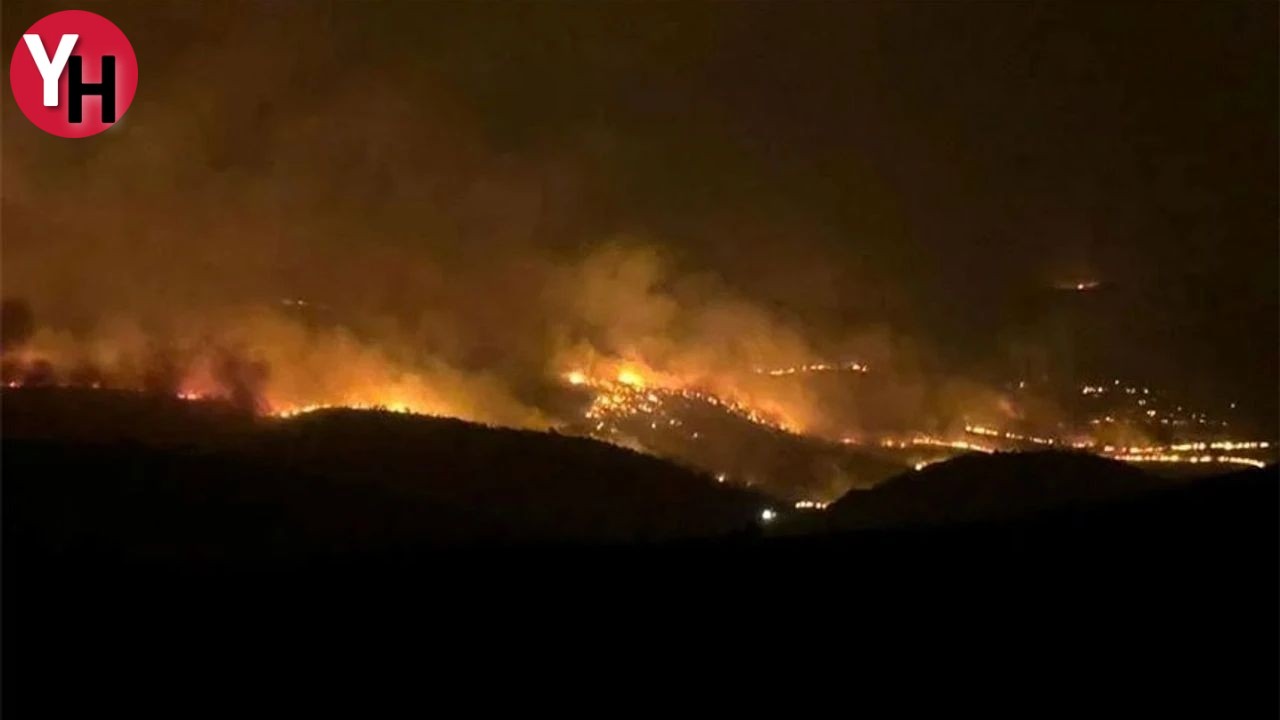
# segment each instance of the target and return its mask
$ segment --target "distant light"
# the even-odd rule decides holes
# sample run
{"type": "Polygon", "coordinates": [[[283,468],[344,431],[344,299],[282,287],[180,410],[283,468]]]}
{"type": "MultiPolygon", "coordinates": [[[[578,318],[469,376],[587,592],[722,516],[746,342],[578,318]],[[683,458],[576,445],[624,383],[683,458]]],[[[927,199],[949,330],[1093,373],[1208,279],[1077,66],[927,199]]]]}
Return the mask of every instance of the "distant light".
{"type": "Polygon", "coordinates": [[[1053,287],[1062,290],[1071,290],[1079,292],[1091,291],[1100,287],[1100,281],[1096,280],[1087,279],[1085,280],[1066,281],[1054,283],[1053,287]]]}
{"type": "Polygon", "coordinates": [[[721,483],[725,483],[727,477],[725,473],[717,473],[716,478],[717,482],[721,483]]]}
{"type": "Polygon", "coordinates": [[[762,521],[767,522],[771,522],[777,517],[777,513],[771,509],[767,508],[762,510],[760,516],[762,521]]]}
{"type": "Polygon", "coordinates": [[[585,384],[587,380],[585,374],[579,371],[572,371],[566,376],[569,383],[576,386],[585,384]]]}

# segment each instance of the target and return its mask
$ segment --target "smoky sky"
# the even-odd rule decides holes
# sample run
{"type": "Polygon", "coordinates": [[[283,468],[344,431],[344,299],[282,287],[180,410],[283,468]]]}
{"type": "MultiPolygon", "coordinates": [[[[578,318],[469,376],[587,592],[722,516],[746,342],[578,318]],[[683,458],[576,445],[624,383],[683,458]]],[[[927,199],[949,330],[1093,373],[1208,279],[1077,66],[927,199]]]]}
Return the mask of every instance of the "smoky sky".
{"type": "MultiPolygon", "coordinates": [[[[915,362],[998,379],[1045,366],[1064,378],[1118,374],[1157,383],[1206,402],[1236,399],[1273,427],[1277,400],[1277,6],[1273,3],[399,3],[95,3],[130,36],[141,66],[138,96],[120,125],[96,139],[70,141],[44,136],[4,100],[4,292],[30,297],[38,312],[75,321],[103,308],[140,313],[270,295],[318,298],[342,312],[413,325],[432,338],[465,336],[465,362],[503,364],[516,344],[548,344],[544,318],[526,318],[529,296],[548,292],[536,278],[613,237],[637,238],[680,272],[681,282],[742,297],[837,353],[840,338],[867,332],[911,339],[915,362]],[[1082,280],[1102,282],[1097,292],[1078,296],[1053,287],[1082,280]],[[459,308],[446,317],[415,314],[423,306],[459,308]]],[[[2,12],[7,50],[34,20],[61,6],[7,1],[2,12]]]]}

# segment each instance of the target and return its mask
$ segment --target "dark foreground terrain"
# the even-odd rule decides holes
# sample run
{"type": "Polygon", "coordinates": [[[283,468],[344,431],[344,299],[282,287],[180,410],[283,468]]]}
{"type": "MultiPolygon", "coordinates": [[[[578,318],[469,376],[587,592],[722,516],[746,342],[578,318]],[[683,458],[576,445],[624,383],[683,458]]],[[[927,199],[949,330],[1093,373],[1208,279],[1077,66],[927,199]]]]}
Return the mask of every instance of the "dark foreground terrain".
{"type": "Polygon", "coordinates": [[[66,717],[72,705],[106,709],[158,708],[174,717],[226,700],[243,711],[257,688],[297,687],[302,697],[376,678],[434,698],[478,680],[486,691],[519,700],[510,683],[526,682],[558,700],[623,683],[642,686],[645,698],[688,681],[741,701],[778,703],[798,715],[797,696],[825,696],[867,710],[890,682],[911,688],[888,694],[894,709],[983,707],[1039,717],[1049,711],[1155,713],[1175,709],[1225,717],[1276,716],[1280,598],[1279,486],[1275,467],[1174,484],[1107,460],[1060,454],[958,458],[839,501],[822,514],[785,514],[766,524],[759,513],[783,504],[660,461],[592,441],[374,413],[327,413],[270,423],[213,406],[109,393],[42,390],[5,393],[4,402],[4,703],[14,717],[66,717]],[[709,678],[725,668],[760,675],[764,683],[719,685],[709,678]]]}

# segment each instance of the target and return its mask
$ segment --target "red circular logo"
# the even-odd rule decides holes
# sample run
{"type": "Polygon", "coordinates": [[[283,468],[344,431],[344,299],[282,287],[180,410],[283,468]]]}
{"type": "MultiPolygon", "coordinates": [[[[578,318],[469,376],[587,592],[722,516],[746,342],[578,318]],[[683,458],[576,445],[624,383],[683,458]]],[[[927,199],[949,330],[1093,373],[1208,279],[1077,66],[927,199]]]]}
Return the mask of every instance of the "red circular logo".
{"type": "Polygon", "coordinates": [[[108,19],[91,12],[70,9],[43,17],[26,31],[14,52],[10,73],[11,87],[19,108],[35,125],[54,135],[71,138],[92,136],[109,128],[123,116],[134,98],[138,80],[137,60],[131,45],[122,31],[108,19]]]}

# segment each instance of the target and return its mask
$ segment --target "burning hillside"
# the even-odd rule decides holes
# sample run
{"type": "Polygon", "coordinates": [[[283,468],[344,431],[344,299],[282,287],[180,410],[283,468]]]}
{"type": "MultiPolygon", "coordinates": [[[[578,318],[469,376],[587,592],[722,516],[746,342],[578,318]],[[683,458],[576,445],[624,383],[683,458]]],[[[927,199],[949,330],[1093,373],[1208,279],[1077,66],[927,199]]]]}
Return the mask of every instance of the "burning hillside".
{"type": "MultiPolygon", "coordinates": [[[[810,351],[796,333],[784,345],[773,345],[701,344],[708,330],[681,344],[647,331],[634,340],[616,335],[623,326],[590,327],[543,366],[551,369],[523,383],[498,367],[468,367],[411,348],[401,339],[358,330],[330,319],[298,315],[296,300],[284,308],[245,308],[149,333],[136,324],[115,322],[81,332],[38,326],[23,304],[8,302],[2,378],[8,387],[56,385],[138,391],[190,400],[218,400],[260,415],[288,417],[327,408],[357,408],[459,418],[488,424],[584,435],[686,463],[730,483],[756,487],[797,502],[824,503],[852,488],[869,487],[911,467],[919,468],[957,454],[1056,447],[1078,450],[1135,463],[1260,465],[1274,454],[1271,443],[1214,436],[1160,440],[1134,427],[1127,443],[1085,433],[1094,425],[1035,427],[1020,404],[998,393],[958,392],[975,403],[951,411],[961,422],[939,425],[938,406],[921,406],[914,429],[877,428],[872,418],[849,411],[902,376],[870,369],[863,361],[776,362],[782,356],[810,351]],[[1008,429],[967,421],[969,417],[1006,419],[1008,429]],[[596,347],[626,348],[625,354],[600,351],[596,347]]],[[[674,317],[656,325],[677,328],[678,304],[666,298],[650,299],[649,307],[667,307],[674,317]]],[[[732,315],[770,327],[755,310],[732,315]]],[[[717,312],[694,307],[695,319],[717,312]]]]}
{"type": "Polygon", "coordinates": [[[564,375],[566,381],[584,394],[585,407],[579,420],[566,423],[567,430],[677,460],[714,474],[720,482],[759,488],[773,495],[814,506],[827,502],[853,487],[867,487],[906,469],[900,462],[835,443],[790,426],[783,415],[770,415],[767,405],[753,405],[750,398],[722,397],[705,390],[676,384],[669,377],[663,381],[651,380],[633,365],[623,365],[613,377],[602,377],[575,370],[564,375]]]}
{"type": "Polygon", "coordinates": [[[493,371],[461,370],[435,359],[414,358],[393,344],[386,347],[342,325],[306,321],[277,308],[252,309],[150,335],[137,326],[119,323],[80,333],[35,326],[20,303],[9,302],[6,309],[14,332],[4,347],[3,378],[7,386],[65,386],[135,391],[190,400],[217,400],[259,415],[290,417],[325,408],[347,407],[461,418],[491,424],[585,435],[682,461],[736,484],[759,486],[786,497],[831,499],[853,485],[872,484],[902,469],[897,463],[872,462],[873,469],[851,469],[850,451],[806,433],[818,407],[805,387],[749,367],[717,375],[707,370],[692,370],[691,356],[728,368],[732,363],[711,353],[683,353],[669,346],[667,356],[677,359],[672,369],[658,369],[640,360],[618,360],[582,343],[559,357],[582,359],[582,368],[553,374],[539,382],[557,391],[536,401],[520,395],[516,386],[493,371]]]}
{"type": "Polygon", "coordinates": [[[191,323],[149,335],[136,325],[120,323],[99,327],[84,335],[43,328],[5,349],[3,369],[5,384],[87,386],[152,392],[190,399],[219,399],[261,414],[285,415],[322,407],[373,407],[420,414],[454,416],[501,425],[536,426],[541,422],[535,411],[516,402],[480,374],[468,375],[441,364],[410,363],[391,349],[375,346],[342,327],[309,327],[271,309],[251,309],[198,324],[191,323]]]}

